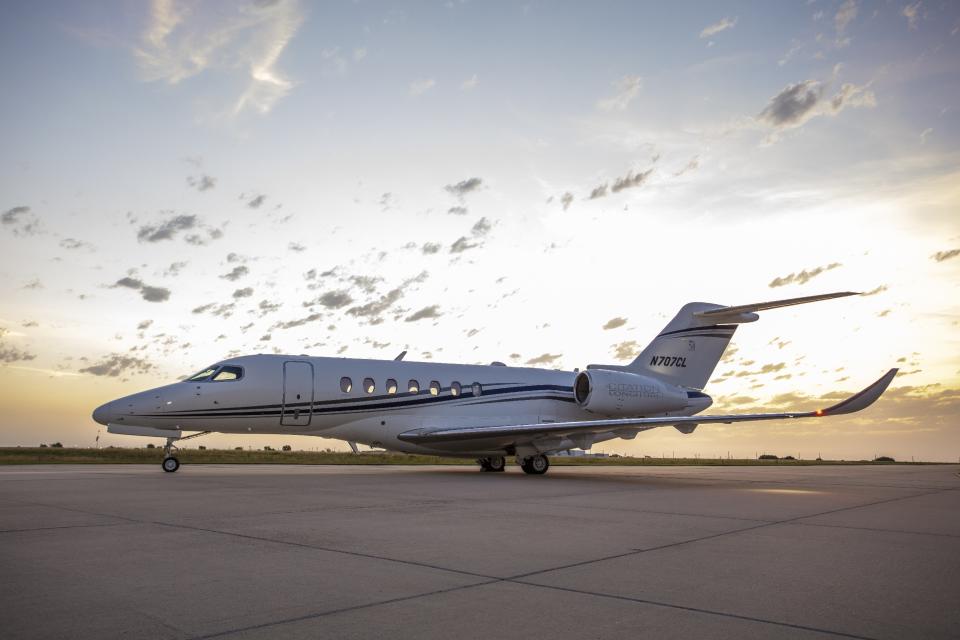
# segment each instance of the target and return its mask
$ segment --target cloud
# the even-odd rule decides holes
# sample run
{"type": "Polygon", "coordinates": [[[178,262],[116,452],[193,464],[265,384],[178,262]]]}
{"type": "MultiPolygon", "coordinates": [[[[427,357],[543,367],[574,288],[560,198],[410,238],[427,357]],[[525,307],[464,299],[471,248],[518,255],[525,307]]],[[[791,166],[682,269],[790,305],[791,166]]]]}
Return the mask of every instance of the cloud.
{"type": "Polygon", "coordinates": [[[110,288],[127,288],[139,291],[143,299],[150,302],[163,302],[169,299],[171,292],[166,288],[147,285],[138,278],[128,276],[120,279],[113,284],[110,288]]]}
{"type": "Polygon", "coordinates": [[[438,253],[442,246],[440,243],[431,242],[427,242],[422,245],[421,250],[423,254],[428,255],[434,254],[438,253]]]}
{"type": "Polygon", "coordinates": [[[837,34],[838,42],[840,39],[850,22],[857,16],[858,10],[857,4],[855,0],[845,0],[838,10],[834,17],[834,23],[837,34]]]}
{"type": "Polygon", "coordinates": [[[625,325],[628,319],[621,317],[616,317],[611,319],[601,327],[605,330],[611,330],[625,325]]]}
{"type": "Polygon", "coordinates": [[[305,246],[299,243],[293,242],[288,243],[288,249],[295,252],[302,252],[306,250],[305,246]]]}
{"type": "Polygon", "coordinates": [[[475,223],[471,229],[471,234],[475,237],[482,237],[487,235],[492,228],[492,225],[486,217],[483,217],[475,223]]]}
{"type": "Polygon", "coordinates": [[[229,318],[232,314],[235,308],[236,304],[232,302],[230,303],[209,303],[196,307],[192,311],[193,314],[201,314],[209,312],[210,314],[218,317],[229,318]]]}
{"type": "Polygon", "coordinates": [[[377,300],[366,303],[362,305],[355,306],[348,309],[346,313],[351,316],[368,318],[372,324],[377,324],[382,321],[381,316],[384,313],[404,296],[406,290],[410,285],[423,282],[427,279],[428,273],[424,271],[416,276],[406,279],[398,286],[384,294],[377,300]]]}
{"type": "Polygon", "coordinates": [[[477,87],[479,83],[479,80],[477,74],[473,74],[472,77],[462,82],[460,86],[461,91],[470,91],[477,87]]]}
{"type": "Polygon", "coordinates": [[[603,184],[593,189],[588,197],[591,200],[606,197],[608,193],[608,184],[603,184]]]}
{"type": "Polygon", "coordinates": [[[775,127],[798,126],[811,117],[812,112],[822,97],[823,88],[820,82],[813,80],[808,80],[803,82],[789,85],[774,97],[769,104],[759,115],[760,119],[775,127]]]}
{"type": "Polygon", "coordinates": [[[939,251],[929,257],[937,262],[942,262],[953,258],[960,255],[960,249],[954,249],[950,250],[944,251],[939,251]]]}
{"type": "Polygon", "coordinates": [[[262,194],[256,196],[247,202],[247,206],[251,208],[257,209],[265,202],[266,196],[262,194]]]}
{"type": "Polygon", "coordinates": [[[137,325],[137,330],[141,331],[145,330],[151,326],[154,322],[151,318],[146,320],[142,321],[137,325]]]}
{"type": "Polygon", "coordinates": [[[699,35],[700,39],[708,38],[716,34],[735,27],[738,21],[738,17],[731,18],[725,17],[718,21],[704,28],[699,35]]]}
{"type": "Polygon", "coordinates": [[[93,245],[85,241],[78,240],[73,238],[64,238],[59,242],[60,247],[68,250],[87,249],[92,251],[94,249],[93,245]]]}
{"type": "Polygon", "coordinates": [[[163,221],[156,225],[147,225],[141,226],[137,233],[137,239],[141,242],[156,242],[173,239],[179,232],[194,229],[198,223],[198,219],[196,215],[178,215],[163,221]]]}
{"type": "Polygon", "coordinates": [[[479,189],[483,182],[481,178],[477,177],[472,177],[453,184],[445,185],[444,189],[448,192],[461,198],[469,193],[479,189]]]}
{"type": "Polygon", "coordinates": [[[188,263],[185,261],[178,261],[170,264],[163,272],[163,276],[172,276],[174,277],[178,275],[184,267],[186,267],[188,263]]]}
{"type": "Polygon", "coordinates": [[[408,89],[409,95],[414,96],[419,96],[434,87],[436,83],[434,79],[430,78],[426,78],[413,81],[409,84],[408,89]]]}
{"type": "Polygon", "coordinates": [[[312,304],[319,304],[328,309],[338,309],[350,304],[354,300],[347,291],[339,290],[337,291],[330,291],[325,293],[315,300],[312,304]]]}
{"type": "Polygon", "coordinates": [[[134,51],[145,80],[162,82],[173,85],[206,72],[243,78],[246,85],[230,110],[233,116],[249,110],[265,114],[293,88],[293,82],[282,75],[277,68],[278,60],[296,33],[303,19],[298,3],[293,1],[239,3],[235,5],[216,5],[205,3],[183,6],[174,0],[153,0],[149,23],[134,51]]]}
{"type": "Polygon", "coordinates": [[[613,345],[614,353],[616,359],[621,361],[632,360],[639,354],[640,346],[638,342],[634,340],[629,340],[613,345]]]}
{"type": "Polygon", "coordinates": [[[198,178],[189,175],[186,179],[189,186],[196,188],[200,192],[206,191],[215,187],[217,179],[208,175],[203,175],[198,178]]]}
{"type": "Polygon", "coordinates": [[[97,363],[88,367],[79,369],[79,373],[88,373],[96,376],[117,377],[131,373],[139,373],[143,374],[148,373],[154,369],[154,365],[150,361],[132,356],[114,353],[104,357],[97,363]]]}
{"type": "Polygon", "coordinates": [[[11,229],[15,236],[28,236],[37,234],[40,230],[40,224],[39,220],[32,212],[30,206],[15,206],[0,215],[0,224],[11,229]]]}
{"type": "Polygon", "coordinates": [[[678,177],[683,175],[689,172],[694,171],[699,168],[700,164],[699,160],[699,156],[694,156],[684,167],[674,173],[674,177],[678,177]]]}
{"type": "Polygon", "coordinates": [[[560,200],[564,211],[566,211],[574,200],[573,194],[569,192],[565,192],[561,197],[560,200]]]}
{"type": "Polygon", "coordinates": [[[646,171],[635,173],[631,171],[626,176],[616,179],[616,180],[610,190],[615,193],[625,189],[641,186],[650,176],[653,172],[652,168],[646,171]]]}
{"type": "Polygon", "coordinates": [[[9,331],[6,328],[0,327],[0,363],[9,364],[17,362],[33,360],[36,358],[36,355],[11,345],[7,344],[4,338],[9,331]]]}
{"type": "Polygon", "coordinates": [[[246,287],[244,288],[237,289],[233,292],[232,297],[236,299],[244,298],[252,296],[254,291],[251,287],[246,287]]]}
{"type": "Polygon", "coordinates": [[[621,111],[625,110],[638,94],[642,87],[642,79],[638,76],[625,75],[613,84],[617,92],[612,96],[602,99],[597,102],[597,107],[606,111],[621,111]]]}
{"type": "Polygon", "coordinates": [[[920,17],[920,12],[921,2],[918,0],[917,2],[904,6],[901,11],[901,15],[907,19],[909,29],[916,30],[919,17],[920,17]]]}
{"type": "Polygon", "coordinates": [[[261,317],[270,313],[276,312],[281,307],[281,303],[274,303],[264,299],[258,304],[258,308],[260,312],[261,317]]]}
{"type": "Polygon", "coordinates": [[[298,327],[319,320],[323,318],[323,314],[314,312],[302,318],[276,323],[271,328],[271,330],[280,329],[288,329],[298,327]]]}
{"type": "Polygon", "coordinates": [[[450,253],[461,253],[470,249],[480,246],[479,243],[471,242],[466,236],[460,236],[451,246],[450,253]]]}
{"type": "Polygon", "coordinates": [[[926,143],[934,131],[934,128],[925,128],[920,134],[920,140],[921,144],[926,144],[926,143]]]}
{"type": "Polygon", "coordinates": [[[455,206],[448,209],[448,214],[457,215],[465,215],[468,213],[468,209],[463,206],[455,206]]]}
{"type": "Polygon", "coordinates": [[[26,283],[20,288],[30,290],[37,290],[45,288],[42,283],[38,278],[34,278],[26,283]]]}
{"type": "Polygon", "coordinates": [[[229,272],[225,274],[218,276],[222,279],[225,279],[231,281],[235,281],[248,274],[250,269],[244,265],[238,265],[229,272]]]}
{"type": "Polygon", "coordinates": [[[544,353],[539,356],[530,359],[525,362],[529,365],[546,364],[550,364],[562,357],[562,354],[556,354],[544,353]]]}
{"type": "Polygon", "coordinates": [[[875,107],[877,103],[875,95],[867,86],[860,86],[845,82],[838,93],[828,100],[824,100],[825,86],[818,80],[805,80],[805,81],[789,85],[779,92],[759,114],[758,119],[775,128],[781,129],[798,127],[818,115],[828,115],[835,116],[848,107],[875,107]]]}
{"type": "Polygon", "coordinates": [[[802,285],[819,275],[825,272],[842,266],[842,264],[834,262],[824,266],[819,266],[809,271],[805,269],[796,273],[791,273],[787,276],[774,278],[767,286],[773,288],[794,284],[802,285]]]}
{"type": "Polygon", "coordinates": [[[382,281],[382,278],[373,276],[355,275],[351,275],[348,280],[366,293],[372,293],[376,290],[376,286],[378,282],[382,281]]]}
{"type": "Polygon", "coordinates": [[[436,318],[442,315],[439,311],[439,305],[431,305],[421,309],[405,318],[405,322],[413,322],[425,319],[436,318]]]}
{"type": "Polygon", "coordinates": [[[871,296],[876,295],[885,291],[888,289],[887,285],[881,285],[871,290],[860,294],[863,296],[871,296]]]}
{"type": "Polygon", "coordinates": [[[143,299],[149,302],[163,302],[169,299],[171,293],[169,289],[161,287],[157,287],[144,285],[140,290],[143,299]]]}

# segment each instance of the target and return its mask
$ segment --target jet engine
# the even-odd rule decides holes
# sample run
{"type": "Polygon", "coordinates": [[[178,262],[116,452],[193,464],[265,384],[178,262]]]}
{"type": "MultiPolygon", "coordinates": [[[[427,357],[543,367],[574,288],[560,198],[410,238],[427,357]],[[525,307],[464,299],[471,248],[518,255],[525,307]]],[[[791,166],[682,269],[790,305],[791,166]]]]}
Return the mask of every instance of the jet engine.
{"type": "Polygon", "coordinates": [[[628,417],[649,416],[683,410],[689,406],[687,392],[683,389],[643,375],[622,371],[599,369],[589,369],[579,373],[575,380],[574,391],[576,403],[586,411],[606,416],[628,417]]]}

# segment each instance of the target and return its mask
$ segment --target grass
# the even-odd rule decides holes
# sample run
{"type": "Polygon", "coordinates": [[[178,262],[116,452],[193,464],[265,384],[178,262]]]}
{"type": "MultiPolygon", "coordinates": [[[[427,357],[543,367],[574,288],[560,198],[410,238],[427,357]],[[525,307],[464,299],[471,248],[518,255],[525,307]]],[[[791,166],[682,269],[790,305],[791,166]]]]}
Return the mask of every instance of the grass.
{"type": "MultiPolygon", "coordinates": [[[[467,458],[452,458],[394,453],[366,453],[359,455],[347,452],[278,451],[217,449],[200,450],[192,448],[179,450],[178,457],[183,463],[205,464],[240,464],[391,465],[475,465],[474,460],[467,458]]],[[[7,447],[0,449],[0,465],[55,464],[158,464],[162,459],[162,448],[65,448],[7,447]]],[[[552,456],[550,460],[552,465],[595,466],[743,466],[874,464],[903,464],[901,463],[858,461],[772,460],[701,458],[669,458],[635,457],[597,458],[552,456]]]]}

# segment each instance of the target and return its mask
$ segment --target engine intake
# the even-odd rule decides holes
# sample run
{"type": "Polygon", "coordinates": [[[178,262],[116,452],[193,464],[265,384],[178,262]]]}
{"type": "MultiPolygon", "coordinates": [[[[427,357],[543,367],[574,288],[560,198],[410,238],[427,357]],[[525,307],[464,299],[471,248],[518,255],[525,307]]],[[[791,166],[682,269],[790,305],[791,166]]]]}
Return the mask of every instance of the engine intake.
{"type": "Polygon", "coordinates": [[[576,403],[586,411],[606,416],[629,417],[649,416],[677,411],[687,408],[689,404],[686,391],[647,376],[621,371],[598,369],[590,369],[579,373],[574,382],[574,394],[576,403]]]}

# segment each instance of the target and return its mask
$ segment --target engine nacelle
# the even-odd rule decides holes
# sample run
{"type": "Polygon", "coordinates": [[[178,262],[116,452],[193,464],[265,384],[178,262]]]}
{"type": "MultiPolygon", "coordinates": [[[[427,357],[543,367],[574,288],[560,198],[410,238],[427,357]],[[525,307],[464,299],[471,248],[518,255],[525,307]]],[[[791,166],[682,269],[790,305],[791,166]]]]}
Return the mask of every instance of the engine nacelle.
{"type": "Polygon", "coordinates": [[[574,391],[576,403],[582,408],[589,412],[607,416],[635,417],[662,414],[682,410],[690,405],[686,391],[682,389],[647,376],[628,372],[600,369],[589,369],[579,373],[575,380],[574,391]]]}

